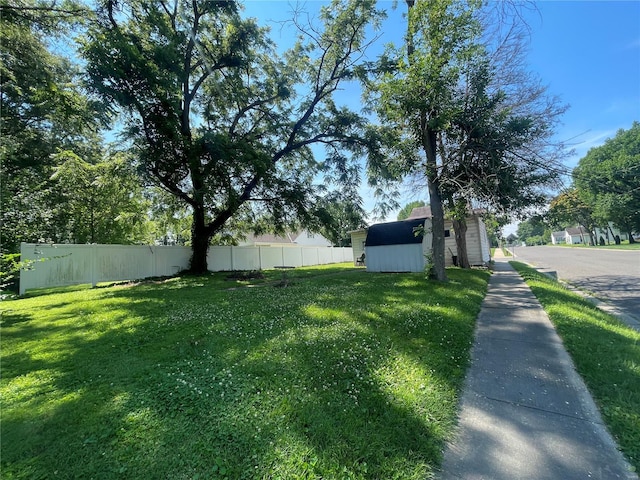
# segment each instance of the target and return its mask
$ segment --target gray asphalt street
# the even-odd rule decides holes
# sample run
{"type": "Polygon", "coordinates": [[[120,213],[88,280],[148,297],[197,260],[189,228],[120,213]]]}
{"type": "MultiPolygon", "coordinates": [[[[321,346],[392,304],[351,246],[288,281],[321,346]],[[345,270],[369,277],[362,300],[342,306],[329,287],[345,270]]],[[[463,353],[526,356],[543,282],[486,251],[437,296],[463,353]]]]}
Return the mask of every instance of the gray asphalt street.
{"type": "Polygon", "coordinates": [[[590,248],[576,248],[545,246],[537,247],[515,247],[516,260],[523,261],[539,268],[556,271],[559,279],[567,282],[613,305],[620,310],[640,321],[640,251],[590,248]]]}

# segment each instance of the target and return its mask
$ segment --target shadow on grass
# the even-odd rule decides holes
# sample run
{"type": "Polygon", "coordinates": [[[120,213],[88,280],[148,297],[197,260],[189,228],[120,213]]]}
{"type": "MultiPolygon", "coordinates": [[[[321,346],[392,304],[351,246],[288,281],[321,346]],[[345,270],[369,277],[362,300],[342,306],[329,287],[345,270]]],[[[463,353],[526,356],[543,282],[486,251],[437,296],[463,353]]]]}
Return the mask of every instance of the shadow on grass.
{"type": "Polygon", "coordinates": [[[9,478],[43,478],[53,474],[77,478],[317,478],[424,478],[438,463],[445,436],[454,422],[456,402],[471,345],[474,321],[486,287],[487,273],[452,273],[449,285],[431,284],[417,275],[374,275],[361,272],[344,277],[307,278],[286,289],[246,289],[222,292],[211,287],[216,280],[199,277],[152,285],[96,291],[81,301],[59,302],[49,322],[39,320],[40,312],[9,312],[21,321],[2,325],[3,340],[12,344],[2,363],[3,375],[2,468],[9,478]],[[103,303],[99,312],[91,311],[98,301],[103,303]]]}
{"type": "Polygon", "coordinates": [[[600,310],[591,303],[535,270],[519,262],[511,262],[529,285],[554,324],[574,362],[578,371],[591,391],[610,430],[630,462],[636,469],[640,471],[640,333],[629,328],[616,318],[600,310]]]}

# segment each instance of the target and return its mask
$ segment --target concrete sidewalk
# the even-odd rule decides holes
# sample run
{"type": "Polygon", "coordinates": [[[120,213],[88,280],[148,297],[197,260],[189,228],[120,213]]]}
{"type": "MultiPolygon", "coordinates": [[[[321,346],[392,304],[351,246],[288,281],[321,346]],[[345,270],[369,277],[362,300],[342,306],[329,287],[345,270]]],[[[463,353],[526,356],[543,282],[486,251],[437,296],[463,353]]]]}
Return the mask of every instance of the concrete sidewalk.
{"type": "Polygon", "coordinates": [[[446,449],[440,479],[444,480],[461,479],[562,479],[637,479],[604,426],[597,408],[545,312],[527,285],[501,254],[496,256],[495,268],[477,323],[471,361],[464,388],[456,436],[446,449]]]}

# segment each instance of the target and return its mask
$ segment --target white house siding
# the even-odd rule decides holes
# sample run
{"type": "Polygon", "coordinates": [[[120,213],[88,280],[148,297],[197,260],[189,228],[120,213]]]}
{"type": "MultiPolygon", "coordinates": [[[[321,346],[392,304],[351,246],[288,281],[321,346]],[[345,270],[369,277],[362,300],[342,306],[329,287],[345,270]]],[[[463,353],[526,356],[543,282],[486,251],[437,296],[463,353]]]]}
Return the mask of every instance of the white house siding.
{"type": "Polygon", "coordinates": [[[366,230],[357,231],[351,232],[352,247],[353,253],[353,261],[355,265],[357,259],[360,258],[363,253],[365,253],[365,247],[364,245],[366,240],[367,232],[366,230]]]}
{"type": "MultiPolygon", "coordinates": [[[[470,265],[484,265],[490,261],[490,248],[487,233],[484,224],[478,216],[467,218],[467,227],[466,238],[468,258],[470,265]]],[[[445,230],[449,230],[450,236],[445,238],[445,266],[452,266],[453,264],[451,252],[457,256],[457,248],[453,226],[453,222],[449,220],[445,220],[445,230]]]]}
{"type": "Polygon", "coordinates": [[[565,231],[556,231],[558,232],[553,232],[551,236],[552,244],[562,244],[566,243],[565,235],[565,231]]]}
{"type": "Polygon", "coordinates": [[[445,238],[445,266],[448,267],[453,265],[452,257],[452,253],[457,256],[457,247],[454,233],[453,229],[453,225],[451,220],[445,220],[445,231],[449,230],[449,236],[445,238]]]}
{"type": "Polygon", "coordinates": [[[628,240],[628,234],[619,230],[619,229],[614,226],[612,222],[608,222],[609,228],[600,229],[599,227],[595,227],[595,238],[598,242],[601,236],[605,241],[615,242],[615,236],[618,235],[621,240],[628,240]]]}
{"type": "Polygon", "coordinates": [[[423,243],[417,244],[394,245],[366,247],[366,264],[368,272],[420,272],[424,271],[425,265],[425,259],[423,253],[423,243]]]}
{"type": "Polygon", "coordinates": [[[565,229],[565,243],[570,244],[585,244],[589,242],[589,236],[588,232],[578,233],[572,233],[565,229]]]}
{"type": "Polygon", "coordinates": [[[482,265],[487,264],[491,261],[491,252],[489,238],[488,233],[486,227],[484,223],[480,217],[476,217],[476,221],[478,225],[480,240],[481,257],[482,261],[482,265]]]}
{"type": "Polygon", "coordinates": [[[317,233],[312,233],[307,230],[303,230],[294,240],[295,244],[301,246],[330,247],[332,246],[331,242],[322,235],[317,233]]]}

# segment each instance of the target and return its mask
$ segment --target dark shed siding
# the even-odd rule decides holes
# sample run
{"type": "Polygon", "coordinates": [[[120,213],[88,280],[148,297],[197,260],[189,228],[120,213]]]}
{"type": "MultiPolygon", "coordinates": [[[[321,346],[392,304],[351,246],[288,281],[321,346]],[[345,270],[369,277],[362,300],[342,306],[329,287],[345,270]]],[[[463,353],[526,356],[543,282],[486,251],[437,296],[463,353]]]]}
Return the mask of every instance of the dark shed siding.
{"type": "Polygon", "coordinates": [[[413,218],[415,219],[373,225],[369,227],[365,245],[368,247],[393,245],[412,244],[417,244],[422,243],[423,235],[416,236],[413,230],[417,227],[424,226],[425,218],[413,218]]]}

